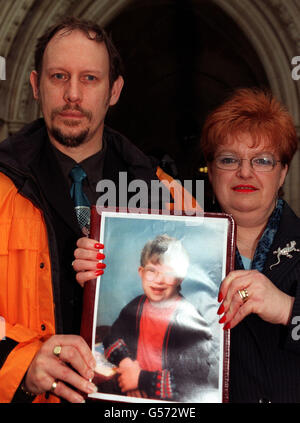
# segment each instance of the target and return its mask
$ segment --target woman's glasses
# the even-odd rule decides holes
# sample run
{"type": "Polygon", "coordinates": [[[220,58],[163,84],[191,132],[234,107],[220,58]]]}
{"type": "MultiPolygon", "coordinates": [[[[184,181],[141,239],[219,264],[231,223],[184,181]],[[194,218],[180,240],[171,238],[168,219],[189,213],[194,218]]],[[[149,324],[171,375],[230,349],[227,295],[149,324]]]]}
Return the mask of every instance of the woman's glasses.
{"type": "Polygon", "coordinates": [[[249,160],[251,166],[255,171],[262,172],[269,172],[273,170],[276,165],[281,160],[277,160],[270,154],[261,154],[254,157],[250,159],[243,159],[238,157],[234,155],[225,154],[218,156],[214,159],[217,167],[223,170],[236,170],[240,168],[243,160],[249,160]]]}

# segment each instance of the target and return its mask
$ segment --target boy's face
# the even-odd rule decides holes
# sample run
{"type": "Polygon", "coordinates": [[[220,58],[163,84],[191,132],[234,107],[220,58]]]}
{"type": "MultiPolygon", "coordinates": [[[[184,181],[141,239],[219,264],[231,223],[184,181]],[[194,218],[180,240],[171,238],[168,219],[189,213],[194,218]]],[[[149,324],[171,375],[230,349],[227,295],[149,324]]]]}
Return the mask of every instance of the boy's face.
{"type": "Polygon", "coordinates": [[[145,267],[139,267],[138,271],[142,281],[142,285],[144,292],[148,299],[152,302],[158,302],[165,301],[169,300],[178,296],[178,286],[181,284],[182,280],[177,278],[172,267],[168,266],[164,264],[154,264],[151,262],[147,262],[145,267]]]}

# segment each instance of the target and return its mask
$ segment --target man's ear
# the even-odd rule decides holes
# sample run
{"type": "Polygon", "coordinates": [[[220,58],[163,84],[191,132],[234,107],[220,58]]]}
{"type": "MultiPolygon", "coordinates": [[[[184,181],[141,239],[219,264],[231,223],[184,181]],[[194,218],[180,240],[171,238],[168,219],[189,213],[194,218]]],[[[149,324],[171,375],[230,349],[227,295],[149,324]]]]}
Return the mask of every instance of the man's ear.
{"type": "Polygon", "coordinates": [[[120,75],[115,81],[111,90],[111,94],[109,104],[111,106],[115,105],[118,101],[124,84],[124,80],[122,76],[120,75]]]}
{"type": "Polygon", "coordinates": [[[35,70],[31,72],[30,77],[30,81],[33,93],[33,96],[35,100],[39,100],[39,96],[38,79],[38,74],[35,70]]]}

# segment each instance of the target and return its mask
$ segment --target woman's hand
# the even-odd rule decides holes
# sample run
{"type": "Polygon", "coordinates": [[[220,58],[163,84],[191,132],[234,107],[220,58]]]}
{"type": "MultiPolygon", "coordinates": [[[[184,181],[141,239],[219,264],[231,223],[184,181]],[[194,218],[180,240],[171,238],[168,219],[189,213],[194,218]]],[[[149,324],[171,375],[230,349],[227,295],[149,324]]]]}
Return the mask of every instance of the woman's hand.
{"type": "Polygon", "coordinates": [[[124,358],[119,364],[117,371],[119,374],[118,380],[119,386],[122,392],[125,392],[135,390],[138,388],[138,382],[141,369],[138,362],[136,360],[134,361],[129,358],[124,358]]]}
{"type": "Polygon", "coordinates": [[[85,282],[103,274],[105,269],[106,265],[99,261],[104,259],[106,256],[98,251],[104,249],[104,245],[96,241],[86,237],[81,237],[77,242],[77,248],[74,252],[75,259],[72,264],[74,269],[77,273],[76,275],[76,279],[83,288],[85,282]]]}
{"type": "Polygon", "coordinates": [[[222,302],[218,311],[218,315],[224,314],[218,323],[225,323],[224,329],[232,328],[235,326],[249,314],[254,313],[258,315],[264,320],[271,323],[287,325],[289,322],[294,302],[294,298],[286,294],[280,290],[264,275],[256,270],[239,270],[230,272],[222,282],[219,292],[219,302],[222,302]],[[238,291],[243,289],[247,290],[248,296],[247,300],[243,301],[238,291]]]}

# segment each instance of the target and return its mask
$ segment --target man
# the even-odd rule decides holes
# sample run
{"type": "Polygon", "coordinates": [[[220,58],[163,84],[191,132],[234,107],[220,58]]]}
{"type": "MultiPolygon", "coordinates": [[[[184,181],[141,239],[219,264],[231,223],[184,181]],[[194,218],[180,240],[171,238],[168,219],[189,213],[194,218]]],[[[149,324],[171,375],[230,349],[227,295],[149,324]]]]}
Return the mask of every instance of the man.
{"type": "MultiPolygon", "coordinates": [[[[103,125],[109,107],[117,103],[123,86],[120,59],[109,37],[96,25],[71,18],[50,29],[38,42],[35,57],[35,70],[29,75],[34,97],[39,103],[44,117],[28,125],[19,132],[2,143],[0,149],[0,220],[1,230],[0,253],[1,270],[0,281],[0,316],[6,320],[6,337],[0,343],[0,402],[19,401],[58,401],[58,397],[73,402],[83,402],[85,393],[93,392],[95,386],[88,381],[92,378],[95,362],[90,350],[83,339],[79,337],[82,302],[82,289],[75,281],[75,273],[71,265],[76,242],[88,229],[88,217],[75,214],[74,205],[80,196],[83,203],[78,205],[79,209],[95,204],[99,195],[96,191],[97,182],[104,178],[114,181],[118,187],[119,172],[126,172],[129,180],[140,179],[148,184],[156,178],[156,170],[149,159],[121,135],[103,125]],[[79,183],[73,174],[74,168],[79,169],[79,183]]],[[[98,258],[103,256],[98,251],[98,258]]]]}

